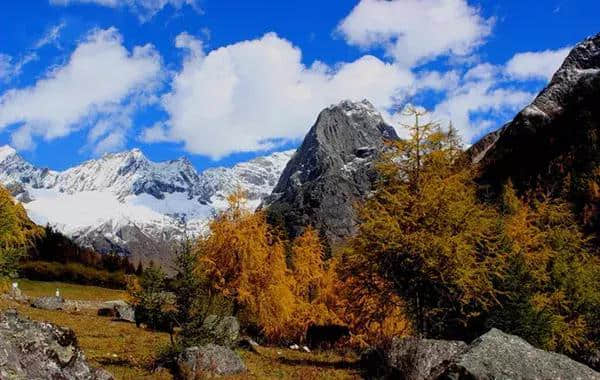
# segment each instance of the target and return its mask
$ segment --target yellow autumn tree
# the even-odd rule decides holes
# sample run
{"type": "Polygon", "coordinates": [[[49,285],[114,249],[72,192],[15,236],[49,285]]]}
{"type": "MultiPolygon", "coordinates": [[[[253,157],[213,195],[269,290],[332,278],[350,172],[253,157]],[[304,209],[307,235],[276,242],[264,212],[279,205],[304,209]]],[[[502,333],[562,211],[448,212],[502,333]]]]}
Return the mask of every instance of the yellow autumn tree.
{"type": "Polygon", "coordinates": [[[290,332],[290,336],[299,339],[304,336],[308,327],[312,324],[321,324],[339,323],[340,321],[332,310],[335,298],[334,289],[336,274],[331,262],[326,262],[324,258],[324,249],[318,233],[314,228],[309,227],[297,238],[292,243],[290,257],[290,282],[291,290],[294,295],[295,306],[288,327],[290,332]]]}
{"type": "Polygon", "coordinates": [[[5,285],[6,279],[15,274],[16,266],[19,260],[25,253],[27,247],[35,237],[41,235],[42,229],[35,225],[29,220],[23,207],[20,203],[16,203],[9,192],[4,188],[0,186],[0,282],[5,285]]]}
{"type": "Polygon", "coordinates": [[[211,287],[233,302],[235,314],[243,314],[262,329],[265,336],[272,340],[278,340],[286,334],[285,326],[289,321],[295,306],[294,296],[290,288],[285,259],[284,244],[270,229],[262,211],[253,212],[246,206],[244,193],[237,191],[229,197],[229,208],[218,215],[210,224],[210,233],[198,240],[196,247],[199,259],[197,271],[206,278],[211,287]]]}
{"type": "Polygon", "coordinates": [[[451,338],[482,317],[483,313],[496,303],[494,280],[499,273],[502,261],[498,256],[496,237],[500,234],[496,210],[479,201],[471,170],[464,160],[461,143],[454,129],[444,130],[436,123],[421,123],[424,112],[411,108],[407,114],[414,117],[415,123],[407,126],[409,138],[393,144],[378,166],[379,178],[374,194],[358,210],[360,221],[357,234],[351,238],[341,258],[341,278],[345,283],[351,302],[359,301],[369,318],[361,318],[359,310],[351,311],[363,326],[374,323],[385,324],[387,316],[400,314],[402,308],[410,318],[415,332],[426,336],[451,338]]]}

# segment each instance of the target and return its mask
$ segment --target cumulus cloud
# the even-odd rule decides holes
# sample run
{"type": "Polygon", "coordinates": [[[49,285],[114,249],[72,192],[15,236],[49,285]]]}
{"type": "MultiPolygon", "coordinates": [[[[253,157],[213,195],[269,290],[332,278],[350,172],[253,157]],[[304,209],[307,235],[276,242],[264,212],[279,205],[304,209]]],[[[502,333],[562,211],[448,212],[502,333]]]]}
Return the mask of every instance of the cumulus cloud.
{"type": "Polygon", "coordinates": [[[349,44],[364,48],[383,47],[387,55],[393,57],[396,62],[408,67],[442,56],[466,56],[482,43],[491,32],[494,20],[484,18],[478,9],[469,5],[466,0],[362,0],[338,26],[337,30],[349,44]]]}
{"type": "Polygon", "coordinates": [[[512,59],[507,62],[506,67],[507,74],[516,79],[526,80],[529,79],[550,80],[552,76],[559,68],[562,63],[569,53],[572,47],[566,47],[556,50],[548,50],[537,52],[528,52],[515,54],[512,59]]]}
{"type": "Polygon", "coordinates": [[[453,123],[468,144],[492,127],[496,126],[497,120],[508,120],[534,98],[533,93],[515,88],[503,79],[501,71],[495,66],[487,64],[481,64],[466,72],[460,84],[455,88],[447,92],[445,99],[436,105],[432,113],[435,119],[444,123],[453,123]]]}
{"type": "Polygon", "coordinates": [[[171,91],[162,98],[162,105],[169,115],[167,123],[155,125],[141,133],[143,141],[180,141],[188,152],[219,158],[234,152],[263,150],[274,147],[277,141],[287,141],[303,137],[319,110],[328,105],[347,98],[357,100],[368,98],[381,109],[387,109],[394,103],[394,99],[403,97],[415,80],[411,72],[372,56],[365,56],[353,62],[341,63],[333,67],[317,62],[308,67],[301,63],[301,50],[272,32],[258,39],[240,42],[219,48],[206,53],[201,50],[202,44],[186,33],[176,38],[176,45],[187,50],[182,69],[173,79],[171,91]]]}
{"type": "Polygon", "coordinates": [[[147,21],[164,8],[169,5],[175,9],[180,9],[187,5],[191,7],[198,12],[200,12],[200,8],[197,0],[49,0],[50,4],[62,6],[66,6],[77,3],[84,4],[93,4],[113,8],[122,7],[126,7],[138,15],[139,19],[143,22],[147,21]]]}
{"type": "MultiPolygon", "coordinates": [[[[137,105],[150,102],[159,83],[162,69],[161,58],[151,45],[136,46],[130,52],[122,45],[122,38],[116,29],[110,28],[105,30],[94,30],[79,44],[65,64],[54,68],[30,87],[10,89],[0,96],[0,131],[9,127],[16,127],[12,134],[13,142],[22,149],[32,147],[35,136],[41,136],[48,140],[64,136],[87,125],[92,125],[103,120],[112,119],[131,114],[137,105]]],[[[100,134],[92,140],[102,139],[113,131],[105,131],[104,135],[100,134]]],[[[115,123],[120,128],[126,127],[115,123]]]]}

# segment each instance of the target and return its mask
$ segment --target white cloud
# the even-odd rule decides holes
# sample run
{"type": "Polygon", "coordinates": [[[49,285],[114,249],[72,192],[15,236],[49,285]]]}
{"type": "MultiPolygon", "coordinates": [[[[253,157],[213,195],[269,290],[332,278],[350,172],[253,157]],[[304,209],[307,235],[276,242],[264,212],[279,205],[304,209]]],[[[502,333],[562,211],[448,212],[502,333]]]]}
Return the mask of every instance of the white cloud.
{"type": "Polygon", "coordinates": [[[494,126],[498,127],[497,119],[508,121],[518,111],[533,99],[534,94],[529,92],[513,88],[508,83],[504,83],[498,71],[491,65],[485,64],[476,67],[465,74],[461,84],[447,93],[444,100],[436,105],[432,113],[435,119],[443,123],[452,122],[463,137],[466,143],[470,143],[475,138],[480,136],[494,126]]]}
{"type": "Polygon", "coordinates": [[[48,30],[45,35],[38,40],[34,46],[35,49],[39,49],[47,45],[51,44],[55,44],[60,37],[62,31],[66,25],[66,22],[61,22],[48,30]]]}
{"type": "Polygon", "coordinates": [[[38,56],[36,52],[29,52],[17,61],[15,63],[12,56],[0,53],[0,82],[10,82],[14,78],[20,75],[24,66],[33,61],[37,60],[38,56]]]}
{"type": "Polygon", "coordinates": [[[304,136],[320,109],[343,99],[368,99],[381,109],[386,109],[394,103],[394,98],[405,95],[401,89],[409,89],[415,80],[412,73],[395,65],[386,63],[372,56],[365,56],[353,62],[337,64],[334,68],[318,62],[308,67],[301,63],[301,51],[289,42],[270,32],[259,39],[239,42],[205,53],[201,51],[201,44],[186,33],[176,39],[177,46],[187,49],[182,69],[173,79],[171,92],[163,97],[162,104],[170,116],[165,125],[158,124],[142,132],[143,141],[180,141],[188,152],[219,158],[234,152],[252,151],[272,148],[277,140],[297,139],[304,136]]]}
{"type": "Polygon", "coordinates": [[[164,8],[169,5],[175,9],[180,9],[187,5],[191,7],[198,12],[201,11],[197,0],[49,0],[51,4],[55,5],[66,6],[77,3],[86,4],[93,4],[112,8],[123,7],[127,7],[128,8],[138,15],[139,19],[143,22],[147,21],[164,8]]]}
{"type": "Polygon", "coordinates": [[[12,58],[8,55],[0,53],[0,81],[2,81],[6,80],[12,76],[13,70],[12,58]]]}
{"type": "Polygon", "coordinates": [[[566,47],[556,50],[548,50],[537,52],[528,52],[515,54],[512,59],[507,62],[505,70],[507,74],[514,78],[523,80],[532,79],[550,80],[552,76],[559,68],[562,63],[569,53],[572,47],[566,47]]]}
{"type": "MultiPolygon", "coordinates": [[[[64,136],[87,125],[129,115],[139,104],[150,101],[159,82],[161,71],[161,58],[151,45],[136,46],[130,52],[123,46],[121,36],[115,28],[103,30],[94,30],[80,43],[64,65],[54,68],[30,87],[8,90],[0,96],[0,130],[16,124],[17,128],[12,137],[21,147],[32,146],[34,136],[41,136],[48,140],[64,136]]],[[[97,139],[106,137],[111,131],[96,136],[97,139]]],[[[117,129],[128,127],[115,123],[117,129]]]]}
{"type": "Polygon", "coordinates": [[[470,6],[466,0],[397,0],[393,1],[375,0],[362,0],[340,24],[337,29],[349,44],[364,48],[383,47],[388,55],[404,66],[410,67],[434,58],[447,55],[464,56],[469,54],[482,43],[491,32],[494,19],[486,19],[481,16],[479,9],[470,6]]]}

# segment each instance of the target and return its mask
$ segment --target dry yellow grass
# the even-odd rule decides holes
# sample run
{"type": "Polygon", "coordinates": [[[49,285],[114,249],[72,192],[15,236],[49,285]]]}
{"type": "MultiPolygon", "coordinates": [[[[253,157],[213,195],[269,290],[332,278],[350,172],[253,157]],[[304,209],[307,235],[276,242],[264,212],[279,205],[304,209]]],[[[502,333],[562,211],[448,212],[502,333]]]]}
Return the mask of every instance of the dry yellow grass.
{"type": "MultiPolygon", "coordinates": [[[[10,301],[0,299],[0,309],[13,308],[34,320],[43,320],[73,329],[77,336],[79,343],[91,365],[102,367],[114,374],[117,379],[172,379],[171,374],[165,370],[152,373],[151,366],[158,348],[169,343],[169,334],[138,328],[133,324],[113,321],[107,317],[98,317],[93,310],[85,310],[78,312],[52,311],[37,309],[10,301]]],[[[360,379],[358,371],[354,369],[357,358],[352,354],[342,355],[332,352],[321,352],[307,353],[279,348],[261,347],[258,354],[242,350],[238,350],[249,370],[243,375],[231,377],[235,379],[360,379]]],[[[23,280],[19,282],[24,294],[31,297],[54,294],[56,287],[60,288],[63,296],[68,299],[100,301],[123,298],[125,294],[121,291],[94,287],[52,282],[48,283],[23,280]]]]}

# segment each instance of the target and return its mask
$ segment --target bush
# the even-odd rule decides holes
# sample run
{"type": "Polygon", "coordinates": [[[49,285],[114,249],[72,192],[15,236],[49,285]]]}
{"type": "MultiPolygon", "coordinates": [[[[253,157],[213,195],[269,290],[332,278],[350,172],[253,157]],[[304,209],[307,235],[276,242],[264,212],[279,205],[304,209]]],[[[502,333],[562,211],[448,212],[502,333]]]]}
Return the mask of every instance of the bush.
{"type": "Polygon", "coordinates": [[[125,289],[127,285],[126,276],[124,272],[110,272],[93,268],[77,263],[63,263],[39,261],[31,261],[20,264],[20,272],[23,277],[33,280],[44,281],[57,281],[74,283],[84,285],[92,285],[116,289],[125,289]]]}

